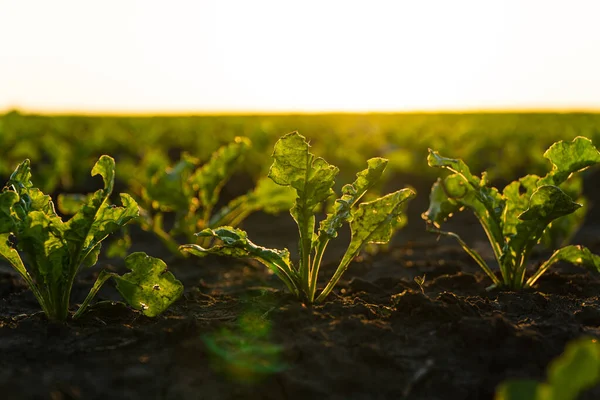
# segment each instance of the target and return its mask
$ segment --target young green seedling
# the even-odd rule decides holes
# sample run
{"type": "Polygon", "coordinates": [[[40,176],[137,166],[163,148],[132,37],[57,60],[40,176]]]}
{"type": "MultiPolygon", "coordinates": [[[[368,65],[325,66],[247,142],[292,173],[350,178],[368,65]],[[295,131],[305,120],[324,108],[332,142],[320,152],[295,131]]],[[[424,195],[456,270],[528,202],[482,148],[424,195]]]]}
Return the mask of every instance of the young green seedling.
{"type": "Polygon", "coordinates": [[[210,244],[210,239],[195,237],[195,233],[205,228],[223,226],[237,226],[252,213],[260,210],[274,214],[290,208],[294,199],[292,191],[277,185],[267,179],[260,180],[254,189],[232,201],[214,213],[221,190],[236,169],[243,164],[244,155],[250,149],[250,141],[246,138],[237,137],[234,142],[222,147],[214,153],[209,161],[201,166],[199,160],[183,153],[179,162],[171,166],[167,157],[162,153],[150,153],[145,158],[140,172],[132,182],[133,190],[141,207],[139,222],[143,229],[152,232],[176,255],[181,255],[178,249],[180,239],[204,245],[210,244]],[[174,222],[166,224],[165,219],[171,220],[172,215],[174,222]]]}
{"type": "Polygon", "coordinates": [[[360,199],[379,179],[387,164],[387,160],[378,157],[368,160],[368,169],[358,173],[355,182],[344,186],[341,197],[336,200],[333,212],[320,222],[320,229],[315,233],[317,208],[334,193],[332,189],[338,168],[311,154],[305,138],[296,132],[284,136],[276,143],[273,155],[274,161],[268,175],[276,184],[293,187],[297,196],[290,213],[298,225],[299,235],[299,260],[296,266],[291,262],[288,250],[267,249],[251,242],[244,231],[227,226],[214,229],[205,229],[196,235],[218,239],[223,243],[207,249],[194,244],[182,245],[180,250],[200,256],[211,254],[254,258],[268,267],[282,280],[294,295],[309,303],[322,302],[332,290],[352,261],[367,243],[385,243],[389,241],[394,231],[404,225],[406,221],[404,214],[406,203],[416,195],[411,189],[403,189],[369,202],[359,203],[360,199]],[[317,279],[323,255],[330,240],[336,237],[339,229],[344,223],[350,223],[351,241],[335,272],[323,290],[317,295],[317,279]]]}
{"type": "Polygon", "coordinates": [[[432,187],[429,209],[423,214],[429,229],[433,232],[454,237],[468,254],[476,261],[492,280],[495,286],[502,286],[515,289],[533,285],[542,274],[553,264],[561,260],[588,266],[600,271],[600,257],[591,254],[588,249],[578,246],[568,246],[556,251],[548,260],[541,264],[536,273],[525,281],[525,275],[528,258],[533,248],[541,239],[553,221],[576,211],[581,205],[574,202],[559,186],[567,181],[573,174],[600,162],[600,154],[588,138],[578,137],[571,142],[556,142],[543,155],[553,164],[553,169],[545,176],[528,175],[507,185],[501,193],[495,188],[490,186],[485,173],[480,178],[472,174],[466,164],[461,160],[445,158],[430,149],[428,160],[429,166],[448,169],[452,174],[438,180],[432,187]],[[457,212],[466,208],[472,210],[484,229],[500,269],[502,279],[498,278],[480,255],[454,233],[440,230],[440,224],[457,212]]]}
{"type": "MultiPolygon", "coordinates": [[[[101,241],[139,215],[138,206],[128,194],[120,194],[122,206],[111,205],[108,201],[114,187],[115,162],[110,156],[102,156],[92,169],[92,175],[101,175],[105,187],[88,196],[79,209],[67,222],[57,215],[51,198],[32,185],[29,159],[23,162],[17,168],[0,194],[0,255],[20,274],[34,294],[47,317],[52,320],[64,320],[68,317],[71,291],[76,276],[79,272],[96,264],[101,248],[101,241]]],[[[112,276],[116,280],[118,289],[131,306],[151,317],[161,312],[181,294],[183,286],[166,269],[166,265],[161,261],[140,253],[135,253],[126,258],[126,266],[133,271],[122,276],[102,271],[89,294],[74,316],[80,316],[103,283],[112,276]]]]}
{"type": "Polygon", "coordinates": [[[600,382],[600,345],[595,338],[581,338],[568,343],[563,354],[552,361],[548,368],[548,378],[546,382],[539,382],[532,380],[510,380],[503,383],[497,388],[495,400],[575,400],[586,390],[592,388],[600,382]]]}

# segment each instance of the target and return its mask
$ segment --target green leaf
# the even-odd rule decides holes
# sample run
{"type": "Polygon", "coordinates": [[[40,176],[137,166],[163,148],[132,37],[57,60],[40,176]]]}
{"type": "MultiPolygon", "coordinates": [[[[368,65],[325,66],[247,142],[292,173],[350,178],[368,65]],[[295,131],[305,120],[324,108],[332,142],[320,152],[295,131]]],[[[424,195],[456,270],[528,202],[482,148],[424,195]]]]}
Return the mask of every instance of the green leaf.
{"type": "Polygon", "coordinates": [[[321,241],[329,240],[337,236],[337,232],[342,225],[350,220],[352,216],[351,212],[352,208],[375,183],[379,180],[387,165],[387,160],[382,158],[373,158],[367,161],[368,168],[358,173],[357,178],[352,184],[345,185],[342,189],[342,196],[336,200],[333,213],[327,215],[327,218],[321,222],[319,232],[318,240],[321,241]]]}
{"type": "Polygon", "coordinates": [[[562,261],[566,261],[571,263],[585,266],[600,273],[600,256],[594,254],[588,249],[580,245],[570,245],[572,246],[567,246],[555,252],[557,258],[562,261]]]}
{"type": "Polygon", "coordinates": [[[27,214],[31,211],[42,211],[49,214],[56,215],[50,196],[45,195],[38,189],[33,187],[31,180],[30,164],[28,160],[24,160],[12,174],[8,182],[2,192],[14,191],[19,195],[18,204],[14,205],[13,210],[19,219],[24,219],[27,214]]]}
{"type": "Polygon", "coordinates": [[[67,227],[65,235],[72,253],[77,255],[76,265],[81,263],[96,246],[106,237],[120,228],[139,215],[139,207],[133,198],[127,194],[120,194],[122,207],[108,204],[107,202],[114,186],[114,172],[115,166],[114,159],[108,156],[102,156],[92,170],[92,175],[101,174],[105,187],[88,196],[88,202],[66,223],[67,227]]]}
{"type": "Polygon", "coordinates": [[[531,197],[537,188],[540,177],[536,175],[528,175],[516,181],[513,181],[504,188],[503,195],[506,201],[504,212],[502,216],[503,235],[513,235],[517,233],[517,226],[523,221],[518,217],[529,208],[531,197]]]}
{"type": "Polygon", "coordinates": [[[568,343],[563,354],[552,362],[548,368],[548,382],[540,383],[529,380],[510,380],[503,383],[497,388],[495,400],[576,400],[582,392],[593,387],[600,382],[600,347],[596,339],[586,338],[581,338],[568,343]]]}
{"type": "Polygon", "coordinates": [[[67,215],[74,215],[82,207],[89,201],[89,196],[84,195],[80,194],[59,194],[57,201],[57,205],[58,209],[62,214],[67,215]]]}
{"type": "Polygon", "coordinates": [[[499,385],[494,400],[553,400],[553,398],[548,385],[542,384],[532,380],[512,380],[499,385]]]}
{"type": "Polygon", "coordinates": [[[24,279],[40,302],[40,305],[44,306],[44,298],[40,294],[31,277],[24,265],[22,260],[11,241],[10,237],[13,233],[2,233],[0,236],[0,256],[10,263],[10,264],[20,275],[24,279]]]}
{"type": "Polygon", "coordinates": [[[132,245],[132,240],[126,225],[123,229],[122,235],[117,239],[112,241],[109,245],[106,251],[106,257],[111,258],[125,258],[128,252],[132,245]]]}
{"type": "Polygon", "coordinates": [[[132,220],[139,216],[139,209],[137,204],[133,198],[127,194],[120,194],[122,206],[111,205],[104,203],[99,209],[85,239],[84,249],[94,248],[110,234],[118,230],[132,220]]]}
{"type": "Polygon", "coordinates": [[[154,208],[163,211],[184,210],[188,210],[194,196],[194,192],[189,181],[198,162],[199,161],[183,153],[180,161],[172,167],[165,165],[157,171],[153,170],[158,167],[155,165],[148,166],[147,174],[152,174],[148,183],[142,188],[142,196],[145,202],[149,203],[154,208]]]}
{"type": "Polygon", "coordinates": [[[502,214],[506,203],[496,188],[487,186],[488,184],[485,173],[481,178],[472,175],[467,165],[461,160],[452,159],[443,157],[433,150],[429,150],[428,162],[430,166],[448,169],[455,173],[437,181],[437,186],[432,189],[432,195],[436,203],[424,214],[424,218],[430,223],[437,226],[455,212],[465,206],[473,211],[484,229],[489,240],[495,255],[499,259],[502,252],[502,246],[504,239],[502,232],[502,214]]]}
{"type": "Polygon", "coordinates": [[[572,199],[558,187],[554,186],[541,186],[533,193],[530,200],[528,209],[518,216],[520,219],[526,221],[537,221],[547,224],[551,221],[562,216],[567,215],[577,210],[581,205],[572,201],[572,199]]]}
{"type": "Polygon", "coordinates": [[[245,195],[236,198],[230,202],[211,217],[209,227],[230,226],[235,227],[239,225],[247,216],[256,211],[261,210],[269,214],[276,214],[285,210],[289,210],[293,207],[296,196],[294,190],[289,187],[285,187],[277,184],[267,177],[258,180],[256,187],[245,195]]]}
{"type": "Polygon", "coordinates": [[[556,249],[569,243],[575,234],[583,224],[590,205],[587,200],[583,195],[583,179],[578,175],[572,177],[559,186],[562,190],[578,203],[583,206],[573,213],[559,218],[551,222],[542,237],[542,242],[545,247],[549,249],[556,249]]]}
{"type": "Polygon", "coordinates": [[[506,283],[517,289],[523,285],[526,263],[528,257],[531,250],[540,240],[544,231],[552,220],[571,213],[581,206],[575,202],[558,187],[545,185],[540,187],[534,191],[529,202],[529,208],[518,216],[520,220],[514,227],[515,233],[508,236],[500,259],[501,267],[506,283]]]}
{"type": "Polygon", "coordinates": [[[65,243],[65,226],[59,217],[47,214],[41,211],[32,211],[27,216],[20,228],[18,239],[18,246],[29,256],[28,260],[32,265],[31,272],[37,282],[50,287],[54,290],[61,290],[68,279],[69,274],[68,267],[71,263],[70,253],[65,243]]]}
{"type": "Polygon", "coordinates": [[[353,212],[352,219],[350,224],[352,236],[351,242],[347,253],[358,253],[359,249],[366,243],[387,243],[391,238],[394,231],[394,227],[402,217],[402,213],[404,209],[404,203],[416,196],[415,192],[409,189],[402,189],[372,201],[360,204],[357,211],[353,212]]]}
{"type": "MultiPolygon", "coordinates": [[[[464,185],[464,180],[459,176],[455,174],[449,176],[444,179],[440,178],[433,184],[430,196],[430,204],[428,210],[422,214],[422,218],[439,229],[441,223],[445,221],[463,208],[464,206],[447,194],[445,187],[452,188],[458,188],[464,185]]],[[[454,196],[455,199],[463,196],[454,196]]]]}
{"type": "Polygon", "coordinates": [[[206,229],[197,234],[199,237],[212,237],[220,240],[223,245],[216,245],[208,249],[194,244],[183,245],[179,247],[181,251],[186,252],[202,257],[208,254],[227,256],[238,258],[251,258],[260,262],[276,274],[288,287],[292,293],[297,293],[297,289],[295,284],[297,276],[293,269],[290,259],[290,255],[287,249],[281,250],[265,248],[257,245],[249,240],[246,232],[232,227],[221,227],[216,229],[206,229]]]}
{"type": "Polygon", "coordinates": [[[562,248],[554,252],[551,257],[540,266],[534,275],[531,276],[527,281],[527,285],[532,286],[555,262],[564,261],[569,262],[573,264],[580,265],[597,272],[600,272],[600,256],[593,254],[590,250],[583,246],[579,245],[571,245],[562,248]]]}
{"type": "Polygon", "coordinates": [[[27,159],[20,163],[11,175],[7,184],[7,186],[15,185],[15,190],[19,191],[24,188],[29,188],[33,186],[31,180],[31,176],[30,161],[31,160],[27,159]]]}
{"type": "Polygon", "coordinates": [[[335,286],[351,262],[365,245],[369,243],[386,243],[390,240],[393,233],[401,221],[406,202],[413,198],[417,194],[409,189],[402,189],[372,201],[359,204],[358,210],[352,212],[352,219],[350,223],[351,233],[351,241],[342,259],[330,281],[317,298],[316,303],[323,301],[335,286]]]}
{"type": "Polygon", "coordinates": [[[137,252],[129,255],[125,260],[125,266],[132,271],[121,276],[113,276],[117,284],[117,289],[126,301],[134,308],[142,311],[145,316],[154,317],[160,314],[179,298],[183,292],[183,285],[171,273],[167,271],[167,265],[161,260],[157,258],[151,257],[141,252],[137,252]]]}
{"type": "Polygon", "coordinates": [[[211,159],[192,175],[191,180],[194,190],[199,192],[199,198],[203,207],[210,209],[215,205],[218,200],[220,191],[226,182],[233,173],[235,168],[243,161],[243,156],[248,150],[251,144],[248,138],[236,137],[234,142],[222,147],[212,155],[211,159]]]}
{"type": "Polygon", "coordinates": [[[97,243],[99,244],[93,248],[82,261],[82,267],[84,268],[88,268],[94,266],[98,261],[99,256],[101,249],[101,243],[97,243]]]}
{"type": "Polygon", "coordinates": [[[335,177],[339,171],[337,167],[331,165],[321,158],[316,158],[309,150],[309,145],[304,137],[296,132],[292,132],[279,139],[275,145],[273,155],[274,161],[269,172],[269,177],[276,183],[283,186],[290,186],[297,190],[298,197],[295,207],[297,211],[302,210],[313,211],[314,207],[324,201],[334,193],[332,189],[335,177]]]}
{"type": "Polygon", "coordinates": [[[548,382],[552,388],[553,400],[575,400],[581,392],[594,386],[600,381],[600,346],[595,339],[585,338],[569,343],[567,346],[564,353],[558,358],[552,362],[548,370],[548,382]]]}
{"type": "Polygon", "coordinates": [[[292,132],[279,139],[274,146],[273,156],[274,160],[268,175],[275,183],[285,186],[290,186],[296,190],[297,194],[296,202],[290,212],[297,224],[300,236],[299,251],[300,255],[299,270],[302,282],[305,286],[304,291],[309,292],[311,266],[310,261],[310,253],[312,248],[315,225],[315,210],[319,205],[334,193],[332,189],[339,168],[329,164],[323,158],[315,158],[313,154],[309,152],[309,145],[304,137],[296,132],[292,132]]]}
{"type": "MultiPolygon", "coordinates": [[[[114,186],[114,159],[102,155],[92,170],[92,174],[101,176],[104,182],[104,188],[86,197],[86,201],[70,220],[65,223],[55,212],[54,205],[49,196],[43,194],[39,189],[32,187],[28,161],[22,163],[13,174],[10,182],[0,195],[0,228],[7,230],[1,233],[5,237],[0,254],[24,277],[49,319],[63,320],[68,317],[69,299],[74,279],[80,267],[88,267],[94,265],[97,261],[100,249],[100,243],[106,236],[122,226],[138,215],[138,206],[129,195],[121,195],[122,207],[108,205],[108,199],[114,186]],[[25,269],[18,251],[26,254],[27,270],[25,269]]],[[[74,204],[69,204],[69,211],[74,211],[74,204]]]]}
{"type": "Polygon", "coordinates": [[[106,155],[101,156],[92,169],[91,174],[93,176],[99,175],[102,177],[104,184],[104,189],[103,189],[107,197],[112,192],[114,187],[115,171],[115,162],[113,158],[106,155]]]}
{"type": "Polygon", "coordinates": [[[294,203],[295,197],[294,191],[291,188],[282,186],[277,184],[270,179],[266,177],[258,180],[256,186],[247,196],[245,203],[247,208],[254,210],[262,210],[269,214],[276,214],[282,211],[291,209],[294,203]]]}
{"type": "Polygon", "coordinates": [[[0,233],[6,233],[13,232],[16,228],[16,215],[14,215],[12,209],[15,203],[19,202],[19,195],[15,192],[9,190],[0,193],[0,233]]]}
{"type": "Polygon", "coordinates": [[[466,182],[474,186],[480,186],[482,181],[471,173],[469,168],[463,161],[459,159],[455,159],[447,158],[442,156],[436,151],[429,149],[429,152],[427,160],[428,161],[428,165],[432,167],[445,168],[455,173],[460,175],[464,178],[466,182]]]}
{"type": "Polygon", "coordinates": [[[543,179],[543,184],[558,185],[568,179],[571,174],[585,169],[600,162],[600,153],[594,146],[590,139],[583,137],[575,137],[572,142],[560,141],[554,144],[544,153],[544,157],[551,161],[553,165],[552,171],[543,179]]]}

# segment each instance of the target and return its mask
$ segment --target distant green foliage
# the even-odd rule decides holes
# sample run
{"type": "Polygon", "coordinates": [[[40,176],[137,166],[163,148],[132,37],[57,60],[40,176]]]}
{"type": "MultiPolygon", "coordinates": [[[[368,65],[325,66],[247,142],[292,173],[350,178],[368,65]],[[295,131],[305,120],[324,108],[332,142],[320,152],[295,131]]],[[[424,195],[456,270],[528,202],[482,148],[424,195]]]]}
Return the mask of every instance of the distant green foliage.
{"type": "Polygon", "coordinates": [[[301,134],[294,132],[281,138],[275,145],[273,156],[274,160],[268,176],[277,184],[294,189],[297,197],[290,211],[299,229],[299,261],[297,267],[291,262],[288,250],[268,249],[254,244],[248,238],[246,232],[228,226],[200,231],[197,236],[219,239],[222,244],[207,248],[192,244],[181,246],[180,250],[200,256],[211,254],[254,258],[268,267],[284,282],[292,294],[309,303],[323,301],[339,280],[351,262],[367,243],[387,243],[394,232],[407,222],[403,214],[408,201],[416,195],[411,189],[403,189],[369,202],[359,203],[364,194],[380,179],[388,161],[381,158],[369,159],[366,170],[359,172],[353,184],[344,185],[342,195],[335,203],[334,209],[320,224],[319,230],[315,233],[316,221],[315,215],[319,206],[333,194],[334,181],[339,169],[309,152],[309,145],[301,134]],[[351,241],[332,278],[317,297],[317,280],[322,258],[329,241],[337,236],[337,232],[344,223],[350,223],[351,241]]]}
{"type": "MultiPolygon", "coordinates": [[[[130,195],[120,194],[122,206],[115,206],[108,202],[114,186],[115,162],[111,157],[102,156],[92,169],[92,175],[100,175],[104,182],[104,188],[84,197],[78,205],[68,204],[74,214],[66,223],[56,214],[52,200],[31,183],[30,161],[26,160],[19,165],[0,194],[0,254],[23,278],[37,299],[47,317],[53,320],[64,320],[68,317],[71,290],[76,276],[82,269],[91,267],[97,262],[103,240],[138,216],[138,206],[130,195]]],[[[181,292],[181,286],[172,276],[164,275],[157,279],[157,267],[151,271],[128,258],[128,264],[136,275],[127,274],[122,277],[102,271],[86,300],[74,316],[79,316],[107,278],[113,277],[119,282],[130,280],[137,285],[154,285],[168,279],[175,284],[165,291],[174,300],[181,292]]],[[[163,311],[168,301],[159,306],[151,303],[152,309],[147,312],[155,315],[163,311]]],[[[139,302],[133,301],[132,306],[139,307],[139,302]]]]}
{"type": "Polygon", "coordinates": [[[204,161],[223,143],[232,142],[236,136],[246,136],[254,143],[244,160],[244,171],[255,179],[263,173],[268,155],[281,133],[297,130],[311,138],[312,149],[342,169],[337,182],[349,183],[354,176],[345,172],[360,169],[365,159],[378,156],[389,159],[388,171],[419,178],[434,178],[434,173],[427,167],[423,156],[431,147],[443,154],[453,154],[455,158],[469,159],[472,170],[487,170],[491,179],[514,179],[526,172],[543,173],[546,163],[541,154],[550,145],[559,140],[570,140],[579,135],[588,137],[597,143],[600,139],[600,114],[572,113],[487,113],[347,114],[226,116],[142,117],[47,116],[28,115],[12,112],[0,117],[0,175],[8,177],[14,165],[24,158],[31,158],[41,188],[46,192],[66,189],[85,192],[88,186],[87,167],[102,154],[112,154],[118,157],[121,182],[126,184],[138,172],[136,168],[145,155],[158,149],[165,154],[178,154],[185,151],[204,161]]]}
{"type": "MultiPolygon", "coordinates": [[[[231,143],[222,147],[214,153],[208,162],[201,165],[199,160],[186,153],[182,154],[180,161],[173,166],[161,152],[150,152],[143,160],[137,175],[131,182],[138,201],[141,205],[141,214],[139,222],[143,229],[155,233],[174,254],[180,255],[178,239],[183,238],[189,242],[198,240],[195,233],[203,229],[225,225],[236,227],[249,215],[259,210],[274,214],[291,207],[294,198],[292,191],[277,185],[267,179],[259,180],[255,188],[244,195],[237,197],[215,212],[221,190],[235,171],[244,165],[244,157],[251,147],[249,139],[238,137],[231,143]],[[167,229],[165,222],[167,215],[174,218],[167,229]]],[[[205,241],[198,244],[209,244],[205,241]]]]}
{"type": "MultiPolygon", "coordinates": [[[[531,286],[554,263],[561,260],[586,265],[600,271],[600,257],[594,256],[586,249],[579,246],[569,246],[556,251],[549,260],[542,264],[534,275],[525,281],[527,261],[532,249],[552,226],[553,221],[571,214],[580,208],[580,204],[574,202],[559,186],[563,184],[574,174],[600,162],[600,154],[589,139],[578,137],[570,142],[556,142],[543,154],[553,165],[552,170],[543,177],[528,175],[507,185],[502,192],[491,186],[485,173],[480,177],[473,175],[468,167],[462,160],[446,158],[431,150],[428,159],[430,166],[449,170],[452,174],[438,180],[432,187],[429,209],[423,215],[431,231],[454,237],[491,278],[495,285],[518,289],[524,285],[531,286]],[[480,255],[468,246],[458,235],[440,230],[440,224],[464,208],[471,210],[476,216],[484,229],[500,268],[502,279],[498,279],[480,255]]],[[[564,225],[558,225],[557,231],[573,229],[578,224],[562,219],[564,225]]]]}
{"type": "Polygon", "coordinates": [[[503,383],[497,388],[495,400],[576,400],[580,394],[600,383],[600,345],[596,339],[590,338],[582,338],[568,343],[565,350],[561,356],[552,361],[548,368],[548,380],[542,383],[531,380],[510,380],[503,383]]]}

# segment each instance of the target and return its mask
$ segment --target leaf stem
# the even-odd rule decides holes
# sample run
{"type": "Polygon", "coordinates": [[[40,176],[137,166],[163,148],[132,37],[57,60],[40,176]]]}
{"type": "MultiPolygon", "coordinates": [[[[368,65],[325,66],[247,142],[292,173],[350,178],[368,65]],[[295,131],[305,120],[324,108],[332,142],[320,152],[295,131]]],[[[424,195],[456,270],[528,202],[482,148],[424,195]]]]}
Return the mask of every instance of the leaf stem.
{"type": "Polygon", "coordinates": [[[105,282],[112,277],[117,275],[106,271],[107,270],[102,270],[93,286],[84,301],[73,316],[73,319],[78,319],[84,313],[90,302],[100,289],[105,282]]]}

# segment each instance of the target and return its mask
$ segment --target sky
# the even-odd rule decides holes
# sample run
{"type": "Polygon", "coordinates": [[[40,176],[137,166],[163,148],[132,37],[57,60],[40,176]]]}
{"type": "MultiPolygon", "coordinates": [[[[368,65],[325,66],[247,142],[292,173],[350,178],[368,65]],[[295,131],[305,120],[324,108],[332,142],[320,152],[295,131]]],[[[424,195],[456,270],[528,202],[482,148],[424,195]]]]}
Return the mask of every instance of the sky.
{"type": "Polygon", "coordinates": [[[592,0],[553,1],[549,0],[444,0],[346,1],[227,0],[165,1],[105,0],[0,0],[0,112],[13,109],[32,112],[149,113],[483,110],[492,109],[557,109],[580,110],[600,109],[600,1],[592,0]]]}

